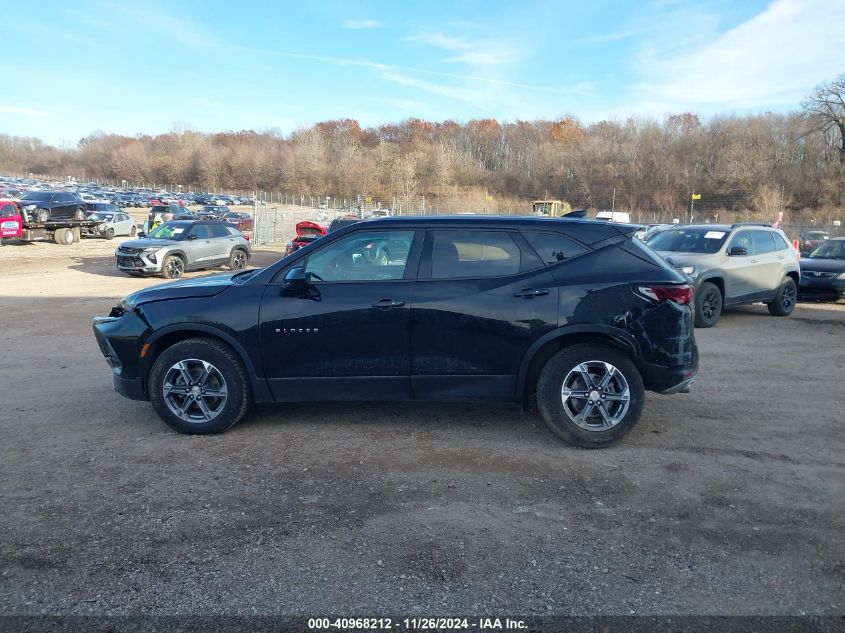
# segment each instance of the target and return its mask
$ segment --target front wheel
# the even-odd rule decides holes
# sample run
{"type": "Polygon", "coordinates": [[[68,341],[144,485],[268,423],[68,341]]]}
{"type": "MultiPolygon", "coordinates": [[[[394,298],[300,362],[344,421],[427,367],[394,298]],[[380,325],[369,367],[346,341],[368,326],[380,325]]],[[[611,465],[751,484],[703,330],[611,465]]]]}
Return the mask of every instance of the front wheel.
{"type": "Polygon", "coordinates": [[[115,237],[115,233],[113,228],[108,228],[106,232],[105,236],[107,240],[111,240],[115,237]]]}
{"type": "Polygon", "coordinates": [[[228,268],[231,270],[238,270],[243,269],[246,267],[248,260],[246,253],[240,249],[236,249],[231,252],[228,264],[228,268]]]}
{"type": "Polygon", "coordinates": [[[248,378],[242,362],[235,352],[227,345],[215,339],[207,338],[193,338],[175,344],[167,349],[156,359],[149,376],[150,400],[155,411],[168,426],[181,433],[192,434],[207,434],[218,433],[228,430],[244,416],[251,403],[251,397],[248,378]]]}
{"type": "Polygon", "coordinates": [[[134,237],[136,234],[137,230],[136,226],[133,225],[130,230],[130,237],[134,237]]]}
{"type": "Polygon", "coordinates": [[[161,276],[167,279],[177,279],[181,277],[185,270],[185,264],[181,257],[177,255],[168,255],[164,260],[162,265],[161,276]]]}
{"type": "Polygon", "coordinates": [[[797,288],[794,280],[789,277],[785,277],[780,285],[773,301],[768,303],[767,306],[770,313],[775,316],[789,316],[794,310],[797,298],[797,288]]]}
{"type": "Polygon", "coordinates": [[[629,357],[619,350],[603,344],[584,343],[565,348],[553,356],[546,364],[541,372],[537,387],[537,403],[542,418],[551,431],[568,443],[585,448],[597,448],[610,445],[630,431],[640,418],[644,401],[644,386],[639,372],[629,357]]]}
{"type": "Polygon", "coordinates": [[[701,286],[694,299],[694,303],[695,327],[704,328],[714,327],[719,318],[723,309],[723,301],[721,293],[718,287],[714,284],[709,282],[704,282],[701,286]]]}

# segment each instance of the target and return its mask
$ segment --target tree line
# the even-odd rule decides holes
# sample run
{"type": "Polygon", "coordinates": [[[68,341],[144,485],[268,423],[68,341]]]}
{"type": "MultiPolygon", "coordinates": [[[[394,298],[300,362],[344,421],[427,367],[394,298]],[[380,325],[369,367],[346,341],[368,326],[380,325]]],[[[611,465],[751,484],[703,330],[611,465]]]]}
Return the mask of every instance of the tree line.
{"type": "Polygon", "coordinates": [[[783,209],[822,213],[845,205],[845,104],[841,106],[845,75],[819,87],[805,101],[801,112],[746,115],[720,115],[705,120],[691,112],[656,118],[634,118],[585,124],[572,117],[550,120],[502,122],[492,119],[434,122],[413,118],[397,123],[365,128],[353,119],[324,121],[286,135],[277,131],[208,133],[183,128],[155,136],[125,136],[98,132],[84,138],[73,148],[56,148],[33,138],[0,135],[0,170],[7,173],[39,173],[140,184],[179,184],[188,189],[277,191],[351,199],[358,195],[424,196],[430,205],[470,191],[485,192],[480,199],[553,197],[564,200],[576,207],[681,213],[689,206],[692,193],[703,194],[696,205],[701,212],[751,210],[766,216],[783,209]]]}

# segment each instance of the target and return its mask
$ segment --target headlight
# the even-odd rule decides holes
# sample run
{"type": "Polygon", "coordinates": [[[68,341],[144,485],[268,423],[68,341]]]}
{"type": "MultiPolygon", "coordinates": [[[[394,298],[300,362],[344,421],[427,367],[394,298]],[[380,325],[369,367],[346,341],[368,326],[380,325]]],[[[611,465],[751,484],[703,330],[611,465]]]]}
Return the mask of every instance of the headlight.
{"type": "Polygon", "coordinates": [[[35,210],[37,207],[37,205],[35,204],[28,204],[24,206],[23,209],[29,211],[35,210]]]}
{"type": "Polygon", "coordinates": [[[693,266],[684,266],[686,267],[681,267],[679,270],[683,273],[689,276],[693,276],[696,272],[696,268],[693,266]]]}
{"type": "Polygon", "coordinates": [[[154,253],[156,252],[160,249],[156,247],[148,247],[150,248],[145,248],[140,252],[145,253],[154,253]]]}

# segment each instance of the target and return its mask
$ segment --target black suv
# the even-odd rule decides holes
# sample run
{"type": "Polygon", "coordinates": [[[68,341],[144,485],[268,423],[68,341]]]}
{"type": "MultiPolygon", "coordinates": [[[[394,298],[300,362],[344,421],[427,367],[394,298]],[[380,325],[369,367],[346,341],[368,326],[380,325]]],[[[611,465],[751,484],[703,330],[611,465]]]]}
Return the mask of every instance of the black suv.
{"type": "Polygon", "coordinates": [[[359,222],[338,230],[263,269],[165,284],[129,294],[107,317],[95,317],[94,336],[113,371],[115,390],[131,399],[149,400],[162,419],[179,432],[201,434],[225,431],[242,418],[253,402],[396,400],[487,400],[528,402],[535,393],[540,414],[554,433],[572,444],[588,447],[607,446],[631,429],[641,415],[645,389],[667,394],[688,391],[699,367],[691,310],[692,288],[678,272],[632,236],[639,227],[582,220],[467,216],[389,218],[359,222]]]}
{"type": "Polygon", "coordinates": [[[26,221],[42,223],[60,220],[67,221],[71,220],[80,221],[88,218],[84,201],[76,193],[57,191],[30,191],[23,196],[20,203],[26,221]]]}

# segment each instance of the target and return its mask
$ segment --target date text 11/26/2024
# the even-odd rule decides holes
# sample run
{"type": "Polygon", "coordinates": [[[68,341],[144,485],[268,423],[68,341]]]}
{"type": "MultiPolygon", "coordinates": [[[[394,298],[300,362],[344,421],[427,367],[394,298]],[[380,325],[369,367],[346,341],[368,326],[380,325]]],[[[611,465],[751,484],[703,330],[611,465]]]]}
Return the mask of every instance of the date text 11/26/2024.
{"type": "Polygon", "coordinates": [[[524,620],[494,617],[472,618],[448,618],[426,617],[404,618],[309,618],[307,625],[310,630],[431,630],[442,630],[446,629],[463,630],[517,630],[526,629],[527,625],[524,620]]]}

